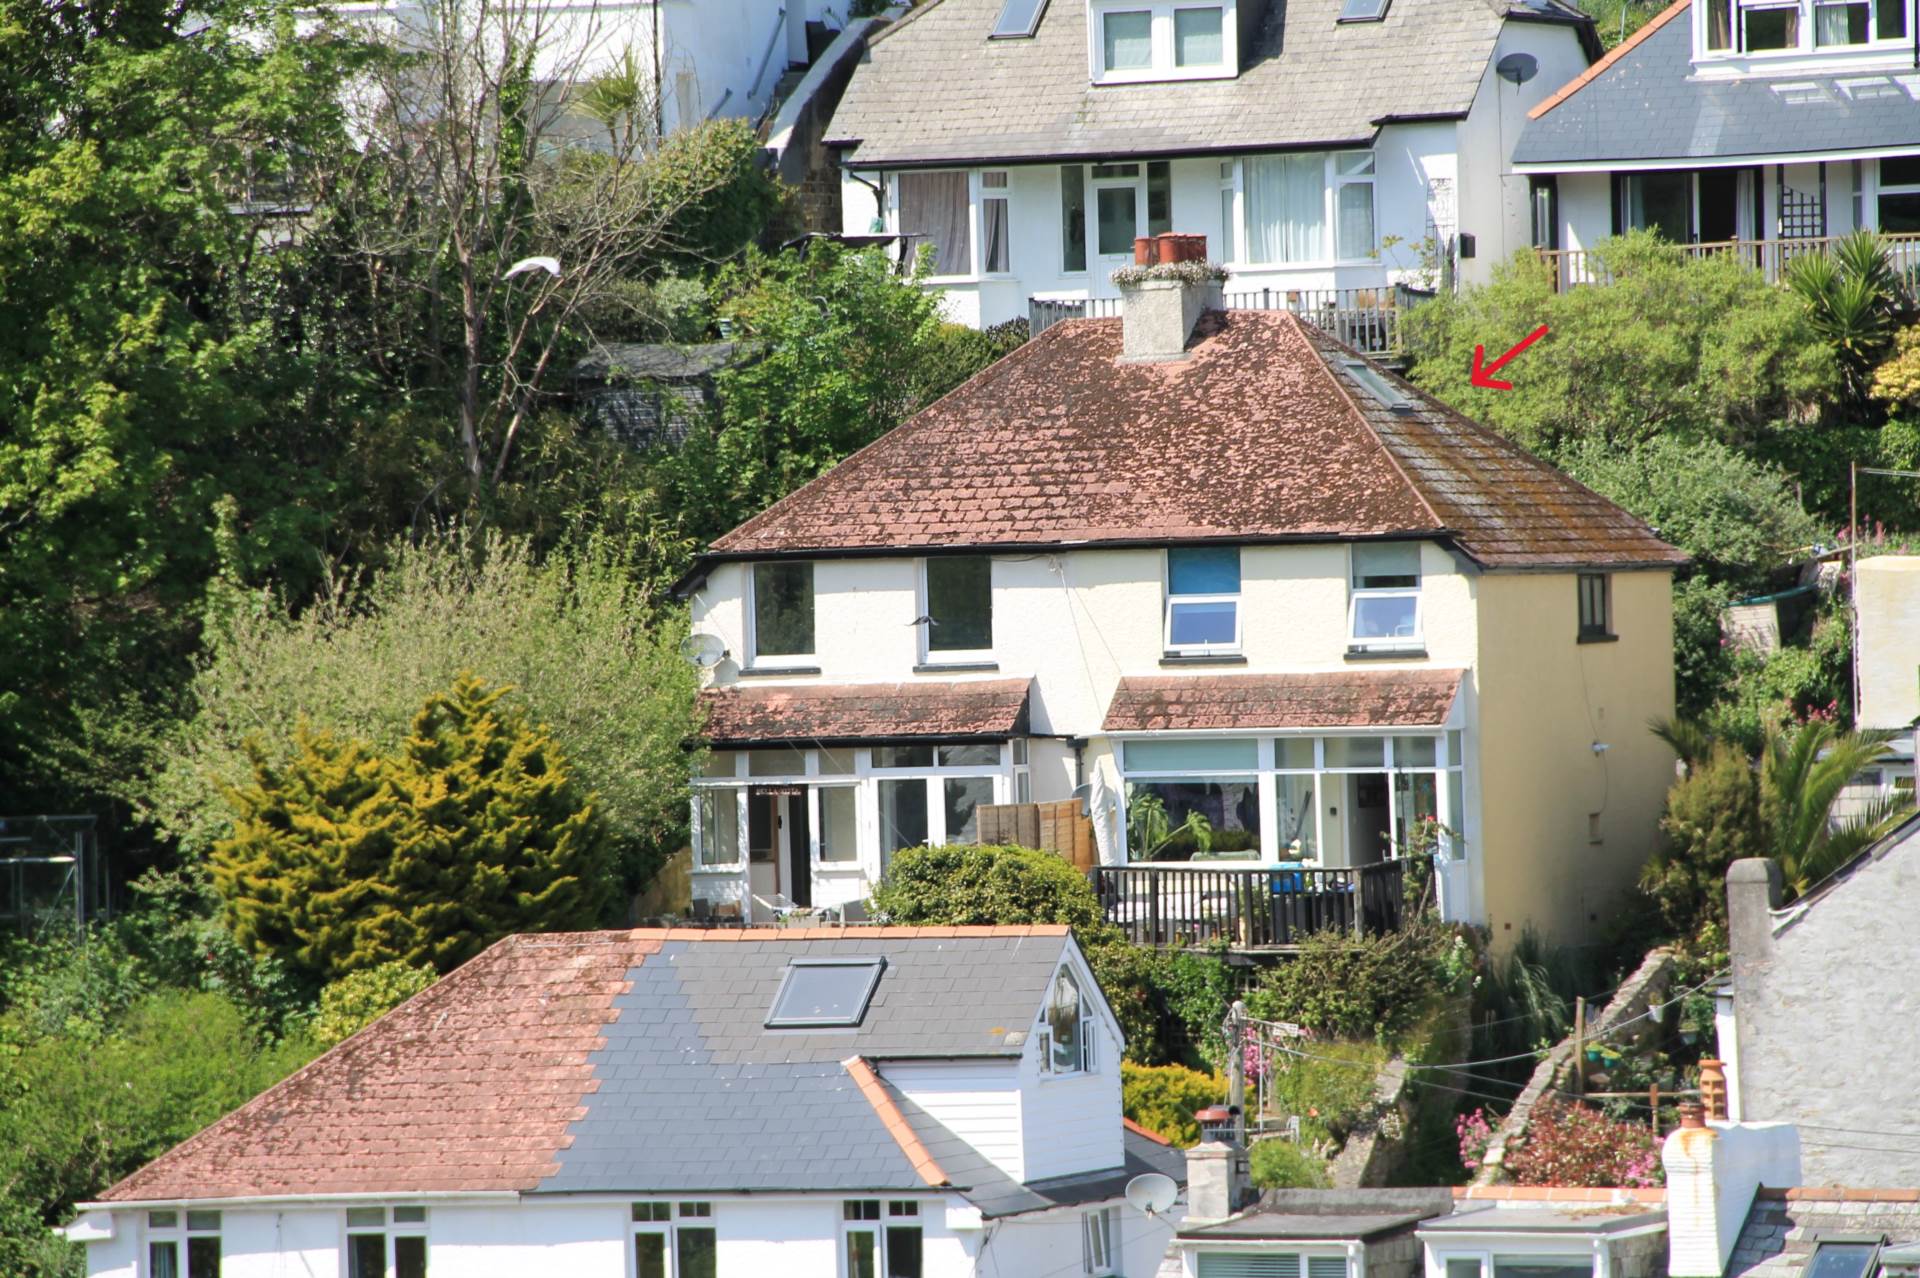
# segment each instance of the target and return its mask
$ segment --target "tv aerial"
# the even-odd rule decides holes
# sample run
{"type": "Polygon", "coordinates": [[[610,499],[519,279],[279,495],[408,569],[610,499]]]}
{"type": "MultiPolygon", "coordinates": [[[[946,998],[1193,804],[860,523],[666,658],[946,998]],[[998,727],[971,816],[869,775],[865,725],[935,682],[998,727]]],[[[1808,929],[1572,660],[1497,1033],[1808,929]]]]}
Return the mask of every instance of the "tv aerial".
{"type": "Polygon", "coordinates": [[[702,670],[711,670],[727,657],[728,651],[725,644],[719,639],[710,635],[694,633],[682,640],[679,646],[679,652],[683,659],[702,670]]]}
{"type": "Polygon", "coordinates": [[[1129,1180],[1123,1193],[1128,1203],[1149,1217],[1155,1217],[1169,1210],[1177,1200],[1178,1186],[1173,1179],[1163,1174],[1150,1172],[1137,1175],[1129,1180]]]}

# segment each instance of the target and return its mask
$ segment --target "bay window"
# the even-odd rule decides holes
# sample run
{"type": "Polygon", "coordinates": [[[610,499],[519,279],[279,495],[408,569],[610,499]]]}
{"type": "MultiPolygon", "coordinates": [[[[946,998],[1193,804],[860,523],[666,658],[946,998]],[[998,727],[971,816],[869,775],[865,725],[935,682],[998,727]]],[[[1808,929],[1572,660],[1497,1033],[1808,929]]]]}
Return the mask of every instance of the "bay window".
{"type": "Polygon", "coordinates": [[[1419,547],[1417,542],[1356,543],[1352,548],[1352,584],[1349,614],[1349,641],[1353,650],[1365,652],[1419,651],[1424,643],[1421,633],[1419,547]]]}
{"type": "Polygon", "coordinates": [[[1465,795],[1462,733],[1435,729],[1410,733],[1289,734],[1247,738],[1199,736],[1125,739],[1120,746],[1128,857],[1132,861],[1232,860],[1345,868],[1422,850],[1457,859],[1464,855],[1465,795]]]}
{"type": "Polygon", "coordinates": [[[896,230],[900,235],[914,237],[914,250],[929,244],[933,249],[932,275],[937,276],[964,276],[972,273],[971,216],[968,173],[962,170],[924,172],[914,171],[900,173],[896,179],[898,204],[896,230]]]}
{"type": "Polygon", "coordinates": [[[1247,157],[1241,161],[1244,233],[1237,239],[1247,262],[1258,265],[1296,265],[1369,259],[1377,252],[1378,238],[1375,207],[1376,157],[1369,151],[1247,157]]]}

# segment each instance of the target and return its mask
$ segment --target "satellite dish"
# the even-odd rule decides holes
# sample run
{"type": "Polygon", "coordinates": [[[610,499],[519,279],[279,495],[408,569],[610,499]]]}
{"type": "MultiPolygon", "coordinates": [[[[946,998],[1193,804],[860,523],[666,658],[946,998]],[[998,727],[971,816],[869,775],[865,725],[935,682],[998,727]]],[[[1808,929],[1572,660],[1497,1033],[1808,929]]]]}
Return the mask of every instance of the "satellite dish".
{"type": "Polygon", "coordinates": [[[1496,64],[1495,71],[1499,76],[1517,85],[1523,84],[1532,78],[1537,72],[1537,59],[1528,53],[1515,52],[1504,57],[1496,64]]]}
{"type": "Polygon", "coordinates": [[[1173,1179],[1163,1174],[1150,1172],[1138,1175],[1130,1179],[1125,1188],[1124,1195],[1128,1203],[1149,1217],[1154,1217],[1170,1209],[1177,1199],[1178,1187],[1173,1179]]]}
{"type": "Polygon", "coordinates": [[[718,665],[728,654],[725,644],[714,636],[696,633],[687,636],[679,645],[680,655],[691,664],[702,670],[709,670],[718,665]]]}

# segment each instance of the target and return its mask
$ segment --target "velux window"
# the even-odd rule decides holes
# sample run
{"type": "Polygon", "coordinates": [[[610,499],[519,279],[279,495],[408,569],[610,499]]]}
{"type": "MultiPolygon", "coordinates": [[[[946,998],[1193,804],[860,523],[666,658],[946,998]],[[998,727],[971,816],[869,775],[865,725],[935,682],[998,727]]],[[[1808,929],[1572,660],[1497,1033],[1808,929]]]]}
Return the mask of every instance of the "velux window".
{"type": "Polygon", "coordinates": [[[1191,654],[1234,651],[1241,643],[1239,607],[1240,583],[1240,553],[1238,547],[1171,547],[1167,553],[1167,597],[1165,623],[1165,645],[1168,652],[1191,654]]]}
{"type": "Polygon", "coordinates": [[[814,565],[810,562],[779,561],[754,564],[752,571],[752,661],[764,665],[770,657],[774,664],[793,664],[797,659],[811,657],[815,650],[815,618],[814,565]]]}
{"type": "Polygon", "coordinates": [[[427,1278],[426,1208],[416,1206],[387,1209],[379,1206],[346,1209],[347,1249],[347,1278],[427,1278]]]}
{"type": "Polygon", "coordinates": [[[843,1201],[844,1267],[846,1278],[921,1278],[924,1273],[920,1203],[910,1200],[881,1201],[869,1199],[843,1201]]]}
{"type": "Polygon", "coordinates": [[[1063,966],[1057,974],[1043,1012],[1040,1039],[1041,1068],[1044,1072],[1057,1075],[1092,1070],[1094,1066],[1092,1038],[1087,1024],[1081,991],[1071,969],[1063,966]]]}
{"type": "Polygon", "coordinates": [[[648,1202],[632,1204],[635,1256],[635,1278],[717,1278],[717,1233],[712,1224],[712,1202],[682,1202],[648,1202]]]}
{"type": "Polygon", "coordinates": [[[221,1265],[221,1213],[217,1211],[193,1210],[160,1210],[147,1213],[147,1278],[218,1278],[221,1265]]]}
{"type": "Polygon", "coordinates": [[[1419,650],[1421,646],[1419,543],[1413,542],[1356,543],[1352,549],[1352,587],[1350,599],[1350,642],[1355,649],[1367,651],[1419,650]]]}
{"type": "Polygon", "coordinates": [[[810,1027],[853,1027],[859,1024],[885,967],[884,958],[865,957],[841,959],[792,959],[764,1023],[769,1028],[810,1027]]]}
{"type": "Polygon", "coordinates": [[[991,560],[984,556],[933,557],[924,561],[925,654],[931,659],[949,660],[990,657],[993,645],[992,622],[991,560]]]}

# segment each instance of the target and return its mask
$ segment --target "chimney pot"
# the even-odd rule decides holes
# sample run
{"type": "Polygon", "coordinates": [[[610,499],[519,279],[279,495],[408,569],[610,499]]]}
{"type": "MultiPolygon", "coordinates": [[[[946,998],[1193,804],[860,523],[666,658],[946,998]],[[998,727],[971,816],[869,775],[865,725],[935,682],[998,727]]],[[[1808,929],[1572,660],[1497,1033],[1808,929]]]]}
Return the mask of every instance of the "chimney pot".
{"type": "Polygon", "coordinates": [[[1706,1115],[1704,1106],[1696,1101],[1685,1101],[1679,1105],[1681,1127],[1685,1129],[1703,1129],[1706,1125],[1705,1119],[1706,1115]]]}
{"type": "Polygon", "coordinates": [[[1704,1057],[1700,1062],[1700,1079],[1701,1101],[1707,1118],[1718,1121],[1728,1120],[1728,1086],[1723,1061],[1704,1057]]]}
{"type": "Polygon", "coordinates": [[[1155,264],[1154,243],[1150,237],[1136,237],[1133,244],[1134,258],[1134,266],[1147,266],[1155,264]]]}

